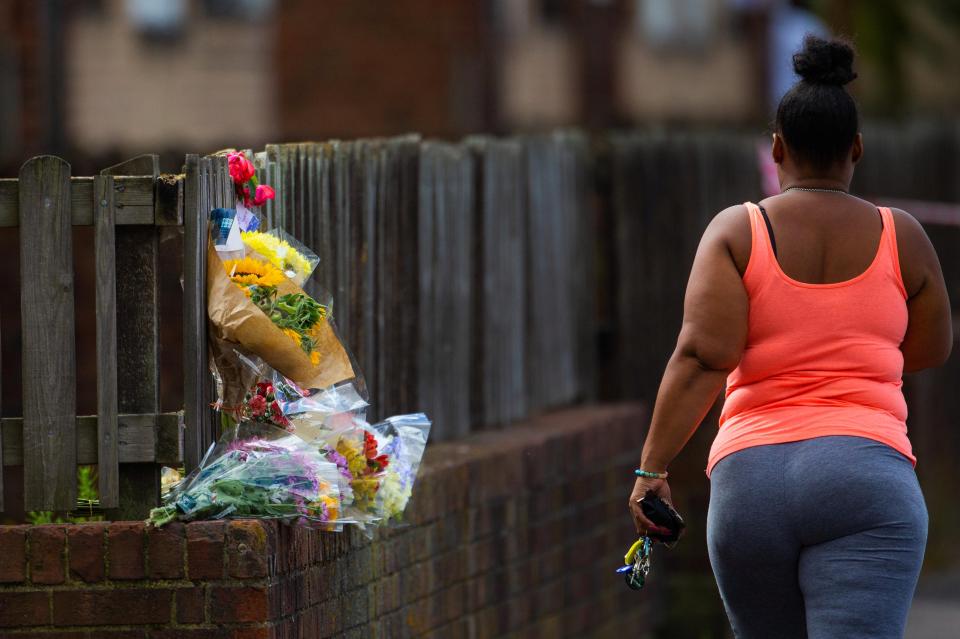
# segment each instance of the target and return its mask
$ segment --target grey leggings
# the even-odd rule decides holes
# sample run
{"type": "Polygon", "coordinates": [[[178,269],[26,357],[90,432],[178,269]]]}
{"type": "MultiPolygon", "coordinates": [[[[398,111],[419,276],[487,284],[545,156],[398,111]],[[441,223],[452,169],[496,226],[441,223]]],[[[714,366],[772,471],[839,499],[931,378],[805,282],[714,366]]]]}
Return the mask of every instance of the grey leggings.
{"type": "Polygon", "coordinates": [[[729,619],[737,639],[901,639],[924,555],[928,521],[926,505],[911,462],[895,450],[874,440],[851,436],[825,436],[802,441],[752,447],[721,458],[712,471],[707,533],[709,557],[729,619]]]}

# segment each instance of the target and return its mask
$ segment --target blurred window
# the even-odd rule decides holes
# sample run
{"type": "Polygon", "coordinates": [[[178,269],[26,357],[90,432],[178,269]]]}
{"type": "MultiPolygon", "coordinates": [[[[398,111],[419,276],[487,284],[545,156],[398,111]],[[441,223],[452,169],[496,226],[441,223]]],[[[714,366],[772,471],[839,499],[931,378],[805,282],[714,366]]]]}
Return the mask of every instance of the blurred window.
{"type": "Polygon", "coordinates": [[[126,0],[126,10],[128,18],[137,32],[147,42],[175,42],[183,36],[188,15],[186,0],[165,0],[161,3],[154,0],[126,0]]]}
{"type": "Polygon", "coordinates": [[[702,49],[708,44],[717,21],[717,3],[713,0],[635,0],[635,30],[651,47],[666,49],[702,49]]]}

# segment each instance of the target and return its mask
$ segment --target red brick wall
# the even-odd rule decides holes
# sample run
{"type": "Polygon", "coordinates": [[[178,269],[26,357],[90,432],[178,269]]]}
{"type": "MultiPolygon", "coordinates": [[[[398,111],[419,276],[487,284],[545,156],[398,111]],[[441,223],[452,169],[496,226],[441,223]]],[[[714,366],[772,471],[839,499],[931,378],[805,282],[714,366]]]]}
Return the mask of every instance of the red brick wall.
{"type": "Polygon", "coordinates": [[[0,528],[0,637],[123,638],[257,637],[283,639],[298,637],[370,637],[624,636],[641,637],[653,621],[649,593],[632,593],[613,572],[633,536],[625,505],[645,421],[644,410],[634,405],[561,411],[502,432],[481,434],[456,443],[431,446],[411,506],[411,526],[378,532],[371,542],[357,532],[324,533],[251,520],[196,523],[149,530],[136,521],[81,525],[13,526],[0,528]]]}

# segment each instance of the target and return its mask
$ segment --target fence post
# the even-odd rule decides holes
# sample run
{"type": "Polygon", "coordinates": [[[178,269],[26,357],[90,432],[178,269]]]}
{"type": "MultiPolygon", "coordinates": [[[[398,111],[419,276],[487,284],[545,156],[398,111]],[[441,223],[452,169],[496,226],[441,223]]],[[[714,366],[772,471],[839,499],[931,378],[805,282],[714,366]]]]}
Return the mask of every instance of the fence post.
{"type": "MultiPolygon", "coordinates": [[[[116,279],[117,356],[116,361],[116,376],[126,382],[118,388],[117,400],[119,413],[150,414],[156,415],[160,413],[159,390],[160,377],[159,364],[159,249],[157,228],[151,224],[140,226],[117,226],[116,231],[116,271],[124,275],[116,279]]],[[[111,514],[111,519],[144,519],[159,500],[160,486],[160,467],[154,462],[124,464],[119,480],[118,506],[111,514]]],[[[100,171],[102,176],[139,175],[159,178],[159,161],[157,155],[142,155],[100,171]]],[[[156,450],[157,436],[155,425],[153,446],[156,450]]],[[[123,187],[115,186],[115,191],[123,187]]]]}
{"type": "Polygon", "coordinates": [[[206,283],[206,221],[208,212],[201,209],[200,157],[194,153],[186,156],[185,164],[184,203],[183,313],[184,417],[185,426],[184,441],[184,462],[187,472],[197,467],[205,450],[204,445],[209,401],[207,375],[206,283]]]}
{"type": "Polygon", "coordinates": [[[97,437],[99,489],[100,506],[105,509],[118,508],[119,502],[118,405],[117,370],[117,304],[115,216],[113,177],[100,176],[94,179],[94,203],[96,303],[97,389],[97,437]]]}
{"type": "Polygon", "coordinates": [[[24,500],[26,510],[70,511],[76,505],[76,374],[70,166],[61,158],[41,155],[26,162],[19,173],[19,193],[22,349],[24,500]]]}

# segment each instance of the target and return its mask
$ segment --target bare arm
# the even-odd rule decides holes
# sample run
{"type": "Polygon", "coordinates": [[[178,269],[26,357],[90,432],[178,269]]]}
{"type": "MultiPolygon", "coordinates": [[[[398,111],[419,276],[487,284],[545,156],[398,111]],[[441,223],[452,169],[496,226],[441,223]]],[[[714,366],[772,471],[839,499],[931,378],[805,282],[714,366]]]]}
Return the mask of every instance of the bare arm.
{"type": "Polygon", "coordinates": [[[913,372],[943,364],[949,356],[952,349],[953,339],[950,303],[939,260],[935,250],[926,233],[918,221],[907,213],[894,209],[902,274],[908,297],[907,303],[909,318],[908,328],[900,348],[904,357],[904,372],[913,372]]]}
{"type": "MultiPolygon", "coordinates": [[[[650,426],[641,456],[641,469],[652,471],[664,471],[697,429],[723,387],[728,373],[736,367],[743,353],[747,331],[748,297],[731,251],[732,238],[749,222],[744,207],[738,206],[725,210],[714,219],[705,231],[696,255],[686,290],[683,323],[676,348],[667,365],[658,393],[650,426]]],[[[639,478],[630,499],[631,507],[639,533],[652,525],[635,504],[650,489],[669,502],[669,489],[665,481],[639,478]]]]}

